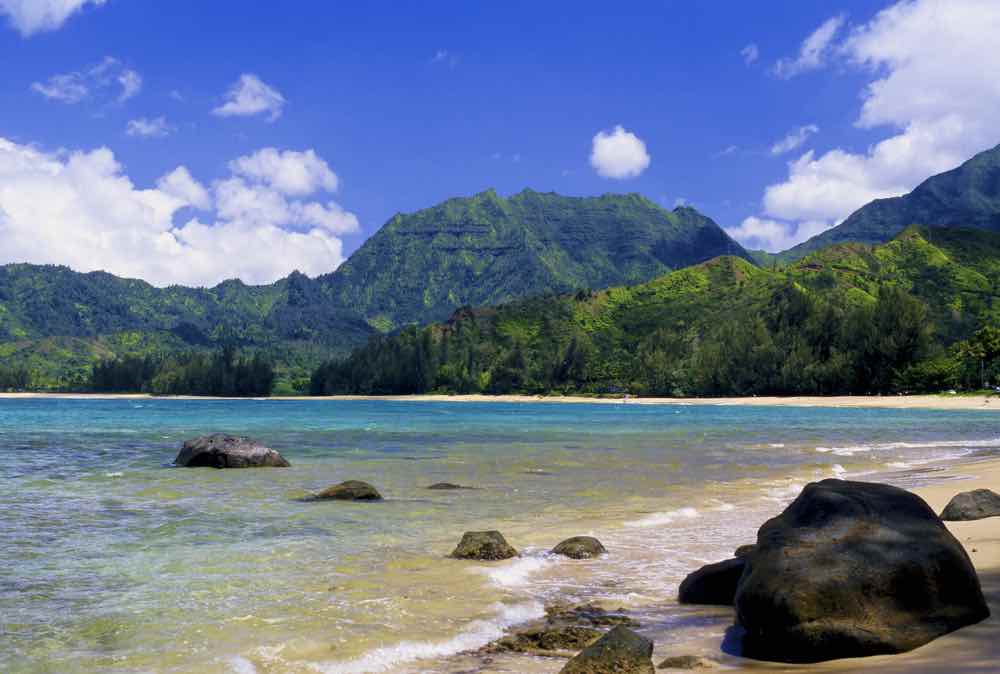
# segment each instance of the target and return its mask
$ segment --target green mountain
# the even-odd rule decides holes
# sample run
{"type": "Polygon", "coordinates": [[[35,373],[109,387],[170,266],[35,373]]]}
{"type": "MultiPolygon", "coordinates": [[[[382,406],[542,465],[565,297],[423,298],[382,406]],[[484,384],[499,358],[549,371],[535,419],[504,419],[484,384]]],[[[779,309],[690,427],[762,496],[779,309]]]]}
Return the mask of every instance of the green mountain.
{"type": "Polygon", "coordinates": [[[413,214],[395,216],[334,273],[319,279],[342,305],[361,313],[378,330],[384,332],[411,323],[421,324],[447,318],[456,308],[468,305],[490,305],[545,292],[564,292],[580,288],[598,288],[645,281],[667,272],[725,254],[747,257],[746,251],[711,220],[691,208],[664,209],[638,194],[610,195],[593,198],[569,197],[526,190],[506,199],[491,189],[469,198],[457,198],[413,214]]]}
{"type": "Polygon", "coordinates": [[[627,391],[643,394],[863,393],[942,388],[970,379],[967,364],[949,351],[958,340],[966,339],[983,326],[997,326],[1000,313],[1000,233],[969,229],[910,227],[888,243],[874,246],[852,243],[826,248],[782,269],[766,269],[729,255],[670,273],[644,284],[522,300],[495,307],[458,311],[448,322],[375,339],[346,361],[328,363],[313,374],[313,393],[514,392],[589,392],[627,391]]]}
{"type": "Polygon", "coordinates": [[[1000,232],[1000,145],[992,149],[982,152],[955,169],[930,177],[905,196],[876,200],[859,209],[839,225],[777,255],[781,262],[800,259],[809,253],[833,244],[850,241],[864,243],[881,243],[889,240],[910,225],[917,224],[935,227],[971,227],[1000,232]]]}
{"type": "Polygon", "coordinates": [[[16,264],[0,267],[0,366],[29,369],[35,388],[65,387],[85,378],[94,362],[110,358],[217,348],[224,343],[264,353],[277,364],[280,391],[302,387],[310,371],[324,359],[348,353],[375,332],[445,318],[460,306],[491,304],[533,294],[645,281],[667,271],[729,252],[742,256],[746,253],[709,219],[688,208],[668,212],[638,195],[608,195],[598,198],[572,198],[526,191],[506,200],[490,190],[470,198],[454,199],[414,214],[395,216],[334,273],[310,280],[299,272],[268,286],[248,286],[239,281],[227,281],[213,288],[155,287],[138,280],[124,279],[100,272],[81,274],[64,267],[16,264]]]}

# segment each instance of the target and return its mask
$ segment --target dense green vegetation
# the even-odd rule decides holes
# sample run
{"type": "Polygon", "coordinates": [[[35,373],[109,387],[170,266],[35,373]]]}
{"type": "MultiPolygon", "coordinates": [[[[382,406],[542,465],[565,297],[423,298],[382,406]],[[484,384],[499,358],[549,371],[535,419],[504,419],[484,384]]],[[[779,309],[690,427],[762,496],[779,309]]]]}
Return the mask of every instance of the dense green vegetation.
{"type": "Polygon", "coordinates": [[[647,281],[668,272],[725,254],[747,257],[745,251],[712,221],[687,206],[668,211],[636,193],[583,198],[526,190],[506,199],[489,190],[469,198],[457,198],[413,214],[395,216],[332,275],[319,278],[342,304],[359,312],[382,333],[409,324],[444,320],[458,307],[492,305],[545,292],[566,292],[579,288],[599,288],[647,281]]]}
{"type": "Polygon", "coordinates": [[[147,356],[134,356],[104,361],[93,366],[91,376],[86,388],[93,392],[144,393],[164,395],[255,396],[271,395],[275,377],[271,363],[259,353],[246,357],[240,356],[233,346],[225,346],[214,354],[194,353],[180,353],[165,357],[147,356]]]}
{"type": "Polygon", "coordinates": [[[911,228],[886,245],[846,244],[825,249],[791,266],[762,269],[736,257],[721,257],[638,285],[533,298],[492,308],[462,309],[445,324],[406,329],[391,337],[379,336],[345,360],[328,362],[313,373],[312,393],[523,392],[627,392],[649,395],[735,395],[815,393],[876,393],[932,391],[961,386],[972,387],[1000,374],[999,345],[989,339],[1000,320],[1000,234],[976,230],[911,228]]]}
{"type": "Polygon", "coordinates": [[[646,281],[670,270],[724,253],[745,254],[715,223],[687,207],[669,212],[637,195],[608,195],[597,198],[574,198],[525,191],[506,200],[490,190],[470,198],[455,199],[417,213],[396,216],[334,273],[314,279],[295,273],[269,286],[250,286],[230,280],[212,288],[154,287],[144,282],[98,273],[79,274],[64,267],[17,264],[0,267],[0,363],[28,376],[28,388],[61,389],[85,387],[95,361],[196,352],[208,355],[225,343],[260,352],[275,363],[278,392],[304,391],[315,365],[365,343],[371,334],[409,324],[444,319],[463,304],[491,304],[538,293],[646,281]]]}
{"type": "Polygon", "coordinates": [[[876,200],[862,207],[837,226],[777,255],[780,261],[787,262],[799,259],[812,252],[831,245],[848,241],[874,244],[888,241],[914,222],[933,227],[969,227],[1000,231],[1000,145],[977,155],[955,169],[930,177],[908,194],[900,197],[876,200]]]}

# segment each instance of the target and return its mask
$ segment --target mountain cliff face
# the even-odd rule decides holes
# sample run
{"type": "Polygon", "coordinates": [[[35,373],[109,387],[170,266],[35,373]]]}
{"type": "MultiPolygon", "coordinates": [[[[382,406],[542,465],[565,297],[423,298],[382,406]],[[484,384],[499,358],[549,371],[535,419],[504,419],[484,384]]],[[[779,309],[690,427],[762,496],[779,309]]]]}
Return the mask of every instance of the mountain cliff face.
{"type": "Polygon", "coordinates": [[[726,253],[745,256],[745,252],[714,223],[692,209],[665,210],[637,195],[608,195],[597,198],[572,198],[526,191],[506,200],[491,191],[469,198],[454,199],[414,214],[396,216],[335,272],[313,280],[297,273],[268,286],[248,286],[235,279],[211,288],[156,287],[139,280],[119,278],[103,272],[81,274],[64,267],[16,264],[0,267],[0,360],[7,366],[28,366],[40,386],[57,386],[84,375],[96,360],[117,356],[215,347],[225,342],[264,351],[277,360],[282,378],[299,381],[321,359],[348,352],[378,331],[445,318],[460,306],[491,304],[531,295],[644,281],[670,270],[726,253]]]}
{"type": "Polygon", "coordinates": [[[527,190],[506,199],[489,190],[469,198],[452,199],[432,208],[393,218],[333,274],[319,278],[340,304],[361,313],[378,330],[387,331],[406,324],[443,320],[460,306],[494,304],[529,295],[641,282],[670,271],[728,253],[746,258],[746,252],[716,224],[690,207],[666,211],[638,194],[580,198],[527,190]]]}
{"type": "Polygon", "coordinates": [[[900,197],[875,200],[856,211],[841,224],[777,255],[783,261],[799,259],[811,252],[833,244],[849,241],[872,244],[888,241],[908,226],[915,224],[937,227],[969,227],[1000,232],[1000,145],[979,154],[955,169],[930,177],[908,194],[900,197]]]}

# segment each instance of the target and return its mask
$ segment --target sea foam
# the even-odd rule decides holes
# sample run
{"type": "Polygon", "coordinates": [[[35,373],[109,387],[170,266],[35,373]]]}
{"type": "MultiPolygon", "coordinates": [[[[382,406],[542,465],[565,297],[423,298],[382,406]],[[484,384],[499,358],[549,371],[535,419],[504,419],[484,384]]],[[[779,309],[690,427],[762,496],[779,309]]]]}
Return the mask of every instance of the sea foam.
{"type": "Polygon", "coordinates": [[[404,641],[391,646],[377,648],[353,660],[336,663],[326,663],[309,666],[321,674],[359,674],[388,671],[401,665],[419,660],[444,657],[479,648],[501,637],[509,627],[542,617],[545,613],[543,605],[534,601],[513,605],[497,605],[497,614],[493,619],[473,621],[455,637],[440,642],[420,641],[404,641]]]}
{"type": "Polygon", "coordinates": [[[637,528],[644,528],[660,526],[671,523],[678,520],[689,519],[694,519],[699,517],[699,513],[696,509],[689,507],[685,507],[676,510],[654,513],[633,521],[623,523],[626,527],[637,528]]]}

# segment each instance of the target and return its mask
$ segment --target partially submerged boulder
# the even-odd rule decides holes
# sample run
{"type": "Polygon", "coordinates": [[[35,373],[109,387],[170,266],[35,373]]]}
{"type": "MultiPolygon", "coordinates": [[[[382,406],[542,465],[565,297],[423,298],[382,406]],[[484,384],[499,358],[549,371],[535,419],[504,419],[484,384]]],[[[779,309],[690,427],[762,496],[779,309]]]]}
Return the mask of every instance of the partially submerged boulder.
{"type": "Polygon", "coordinates": [[[785,662],[808,662],[909,651],[955,629],[984,620],[989,614],[976,573],[964,549],[925,502],[916,495],[889,485],[835,480],[809,484],[786,510],[760,527],[757,548],[751,556],[735,597],[738,623],[744,628],[743,655],[757,659],[785,662]]]}
{"type": "Polygon", "coordinates": [[[607,552],[598,539],[587,536],[577,536],[564,540],[557,545],[550,551],[554,554],[562,555],[574,559],[588,559],[596,557],[607,552]]]}
{"type": "Polygon", "coordinates": [[[466,532],[458,545],[452,553],[452,557],[460,559],[470,559],[490,561],[504,560],[517,556],[519,552],[507,543],[500,531],[493,531],[480,531],[466,532]]]}
{"type": "Polygon", "coordinates": [[[715,662],[706,658],[693,655],[670,656],[657,665],[657,670],[689,670],[711,668],[716,666],[715,662]]]}
{"type": "Polygon", "coordinates": [[[638,621],[624,614],[624,610],[620,608],[616,611],[609,611],[593,603],[587,603],[576,605],[567,605],[559,604],[546,606],[546,621],[551,624],[564,623],[608,627],[620,625],[631,627],[639,627],[638,621]]]}
{"type": "Polygon", "coordinates": [[[185,441],[175,460],[176,465],[186,467],[241,468],[258,467],[290,467],[289,462],[276,451],[250,438],[219,433],[215,433],[185,441]]]}
{"type": "Polygon", "coordinates": [[[1000,515],[1000,495],[988,489],[976,489],[976,490],[960,493],[951,499],[941,514],[941,519],[947,521],[971,521],[1000,515]]]}
{"type": "Polygon", "coordinates": [[[561,674],[656,674],[652,661],[653,642],[623,626],[617,626],[582,651],[572,659],[560,670],[561,674]]]}
{"type": "Polygon", "coordinates": [[[338,500],[361,501],[377,501],[382,499],[381,494],[371,485],[365,482],[356,480],[349,480],[339,484],[329,487],[316,494],[312,499],[315,500],[338,500]]]}
{"type": "Polygon", "coordinates": [[[514,652],[541,655],[566,655],[570,657],[582,649],[597,641],[603,633],[595,628],[581,625],[554,625],[539,621],[520,628],[485,647],[483,653],[514,652]]]}
{"type": "Polygon", "coordinates": [[[678,595],[678,602],[684,604],[721,605],[733,605],[738,585],[746,566],[746,557],[739,557],[707,565],[688,575],[680,585],[678,595]]]}

